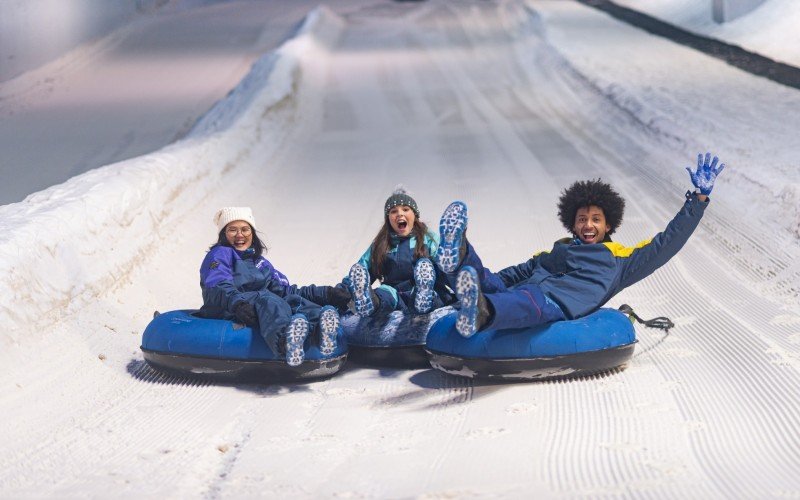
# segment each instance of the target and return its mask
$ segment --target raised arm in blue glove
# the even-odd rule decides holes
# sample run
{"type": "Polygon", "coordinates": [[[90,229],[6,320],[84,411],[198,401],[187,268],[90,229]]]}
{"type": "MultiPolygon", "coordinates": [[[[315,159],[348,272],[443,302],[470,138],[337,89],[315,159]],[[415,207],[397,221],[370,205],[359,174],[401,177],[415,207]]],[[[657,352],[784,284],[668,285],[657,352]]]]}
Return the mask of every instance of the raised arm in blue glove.
{"type": "Polygon", "coordinates": [[[698,154],[697,169],[693,172],[690,166],[686,168],[690,175],[692,184],[699,190],[701,195],[703,195],[703,199],[711,193],[717,176],[722,172],[725,167],[724,162],[717,167],[719,160],[717,156],[711,157],[711,153],[706,152],[705,156],[698,154]]]}

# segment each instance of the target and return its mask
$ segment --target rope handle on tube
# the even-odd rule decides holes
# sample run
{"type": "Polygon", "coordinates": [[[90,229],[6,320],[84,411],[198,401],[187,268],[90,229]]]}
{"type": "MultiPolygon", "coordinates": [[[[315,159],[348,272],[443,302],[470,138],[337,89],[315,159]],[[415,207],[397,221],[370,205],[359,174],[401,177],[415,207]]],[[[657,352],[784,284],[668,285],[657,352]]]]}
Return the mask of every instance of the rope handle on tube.
{"type": "Polygon", "coordinates": [[[665,330],[667,332],[676,325],[667,317],[658,317],[648,320],[644,320],[635,313],[631,306],[624,304],[617,309],[621,312],[629,316],[633,320],[635,320],[647,327],[665,330]]]}

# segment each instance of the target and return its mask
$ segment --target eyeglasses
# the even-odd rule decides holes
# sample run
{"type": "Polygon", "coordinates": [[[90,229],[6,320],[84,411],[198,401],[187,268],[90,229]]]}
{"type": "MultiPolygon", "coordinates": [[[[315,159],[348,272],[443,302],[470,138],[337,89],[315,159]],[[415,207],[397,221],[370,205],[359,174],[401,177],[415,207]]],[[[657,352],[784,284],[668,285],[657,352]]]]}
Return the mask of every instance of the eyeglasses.
{"type": "Polygon", "coordinates": [[[250,235],[252,231],[250,227],[246,226],[244,227],[238,228],[234,227],[230,227],[226,229],[226,234],[231,235],[229,236],[234,236],[239,233],[240,233],[244,236],[246,236],[250,235]]]}

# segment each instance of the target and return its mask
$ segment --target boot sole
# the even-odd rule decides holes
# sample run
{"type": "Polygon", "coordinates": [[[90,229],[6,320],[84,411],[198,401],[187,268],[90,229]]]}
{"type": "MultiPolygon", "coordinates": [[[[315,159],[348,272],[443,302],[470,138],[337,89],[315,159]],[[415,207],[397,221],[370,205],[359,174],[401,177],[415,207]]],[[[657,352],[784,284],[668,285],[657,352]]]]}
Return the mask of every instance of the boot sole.
{"type": "Polygon", "coordinates": [[[371,315],[374,310],[374,305],[369,292],[368,273],[364,267],[356,263],[351,269],[349,275],[352,288],[351,292],[353,296],[354,303],[357,314],[362,317],[371,315]]]}
{"type": "Polygon", "coordinates": [[[337,345],[337,335],[339,327],[339,314],[334,308],[323,308],[320,318],[320,350],[324,357],[330,356],[335,352],[337,345]]]}
{"type": "Polygon", "coordinates": [[[418,261],[414,269],[414,279],[417,289],[414,304],[415,309],[420,313],[425,313],[429,312],[433,304],[433,291],[435,280],[434,266],[428,259],[418,261]]]}
{"type": "Polygon", "coordinates": [[[470,338],[476,331],[478,296],[478,280],[476,271],[470,267],[466,267],[459,272],[456,283],[456,294],[460,302],[461,307],[458,313],[455,328],[463,337],[470,338]]]}
{"type": "Polygon", "coordinates": [[[294,316],[287,328],[286,337],[286,361],[289,366],[299,366],[303,361],[305,355],[303,345],[308,334],[309,326],[308,321],[303,317],[294,316]]]}
{"type": "Polygon", "coordinates": [[[463,202],[457,201],[452,203],[447,207],[440,220],[440,242],[436,257],[438,266],[445,272],[450,273],[454,271],[458,266],[463,235],[467,222],[467,207],[463,202]]]}

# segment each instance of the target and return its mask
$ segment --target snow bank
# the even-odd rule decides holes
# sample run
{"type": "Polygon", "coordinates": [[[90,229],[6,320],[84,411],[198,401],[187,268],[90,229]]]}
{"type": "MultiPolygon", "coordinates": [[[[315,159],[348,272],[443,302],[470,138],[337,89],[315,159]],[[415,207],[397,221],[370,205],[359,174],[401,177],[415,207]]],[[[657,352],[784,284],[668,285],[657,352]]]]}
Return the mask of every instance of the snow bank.
{"type": "Polygon", "coordinates": [[[130,271],[143,264],[149,249],[161,244],[169,244],[170,224],[188,212],[219,184],[226,174],[237,167],[237,163],[255,151],[276,146],[277,139],[266,131],[263,123],[268,112],[293,99],[300,74],[299,61],[309,51],[332,44],[341,30],[342,22],[328,8],[320,7],[309,14],[297,35],[274,52],[265,55],[255,63],[249,75],[223,100],[198,122],[185,139],[153,153],[97,169],[30,196],[25,201],[0,207],[0,286],[4,291],[0,309],[0,322],[4,327],[0,339],[1,346],[44,335],[42,328],[77,310],[108,291],[125,284],[130,271]]]}
{"type": "Polygon", "coordinates": [[[775,60],[800,67],[800,32],[797,28],[800,24],[800,3],[795,0],[768,0],[754,10],[743,16],[730,22],[721,24],[714,22],[710,2],[699,2],[695,0],[616,0],[618,4],[640,11],[698,34],[716,38],[737,45],[775,60]]]}

